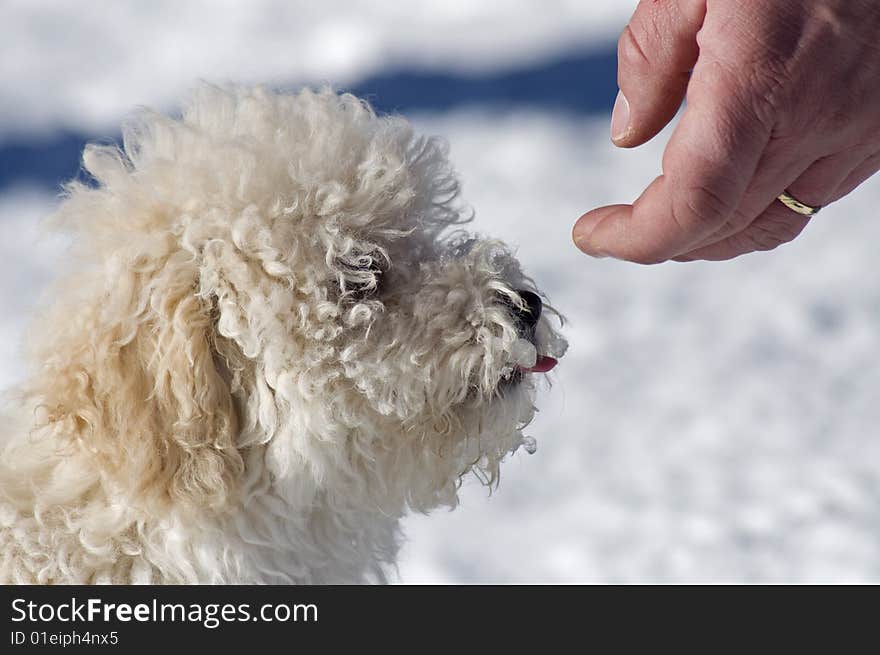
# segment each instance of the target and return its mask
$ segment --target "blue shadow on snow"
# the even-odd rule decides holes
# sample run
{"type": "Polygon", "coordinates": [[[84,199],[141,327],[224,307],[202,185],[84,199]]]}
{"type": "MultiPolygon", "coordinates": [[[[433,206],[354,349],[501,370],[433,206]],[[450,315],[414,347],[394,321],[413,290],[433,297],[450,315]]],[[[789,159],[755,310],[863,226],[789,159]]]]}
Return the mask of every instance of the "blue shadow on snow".
{"type": "MultiPolygon", "coordinates": [[[[507,71],[473,75],[409,70],[399,70],[380,73],[344,89],[367,98],[380,113],[440,112],[470,105],[486,106],[502,110],[523,107],[585,115],[600,115],[609,113],[616,93],[616,51],[612,45],[603,50],[577,53],[507,71]]],[[[61,183],[78,175],[82,150],[87,142],[111,143],[119,140],[118,135],[99,135],[64,131],[44,136],[13,137],[0,142],[0,191],[15,184],[28,184],[57,190],[61,183]]]]}

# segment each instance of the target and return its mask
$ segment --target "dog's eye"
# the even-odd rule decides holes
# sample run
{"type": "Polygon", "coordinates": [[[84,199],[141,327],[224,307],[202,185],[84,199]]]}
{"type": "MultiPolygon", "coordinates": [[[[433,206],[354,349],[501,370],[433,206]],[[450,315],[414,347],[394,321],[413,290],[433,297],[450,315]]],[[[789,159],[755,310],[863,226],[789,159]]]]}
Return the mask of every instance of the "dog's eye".
{"type": "Polygon", "coordinates": [[[379,293],[383,276],[388,268],[386,262],[380,261],[369,255],[363,255],[339,263],[338,284],[340,293],[344,296],[356,301],[372,297],[379,293]]]}

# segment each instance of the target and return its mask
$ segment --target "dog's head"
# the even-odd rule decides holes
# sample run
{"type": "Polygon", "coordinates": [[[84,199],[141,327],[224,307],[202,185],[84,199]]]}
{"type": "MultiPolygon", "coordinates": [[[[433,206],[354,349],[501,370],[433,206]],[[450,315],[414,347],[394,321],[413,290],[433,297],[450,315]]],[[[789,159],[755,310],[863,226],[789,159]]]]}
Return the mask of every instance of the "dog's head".
{"type": "Polygon", "coordinates": [[[146,478],[168,495],[223,504],[253,451],[275,485],[291,480],[302,490],[304,476],[326,488],[345,489],[390,513],[454,502],[459,477],[472,469],[493,482],[502,458],[525,442],[521,430],[532,418],[535,377],[551,369],[566,345],[550,325],[554,312],[504,244],[470,235],[459,229],[469,216],[458,201],[458,186],[440,141],[417,137],[400,117],[379,117],[355,97],[326,91],[283,95],[260,89],[221,89],[203,85],[179,119],[143,112],[125,133],[124,153],[109,147],[87,147],[83,163],[98,185],[73,185],[58,217],[74,227],[91,271],[74,279],[67,319],[48,328],[40,356],[51,363],[39,392],[52,424],[64,423],[81,444],[102,456],[108,467],[135,485],[146,478]]]}

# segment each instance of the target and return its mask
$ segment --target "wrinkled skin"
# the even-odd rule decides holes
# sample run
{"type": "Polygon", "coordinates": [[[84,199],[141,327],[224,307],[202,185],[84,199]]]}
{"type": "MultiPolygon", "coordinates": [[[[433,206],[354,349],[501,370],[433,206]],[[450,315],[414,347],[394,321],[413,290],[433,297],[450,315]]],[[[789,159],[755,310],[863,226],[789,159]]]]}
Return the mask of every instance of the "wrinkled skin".
{"type": "Polygon", "coordinates": [[[797,237],[810,221],[775,200],[784,190],[808,205],[823,206],[847,195],[880,168],[880,4],[854,0],[754,0],[747,2],[694,0],[644,1],[640,3],[618,43],[620,90],[612,121],[612,140],[617,146],[631,149],[651,139],[673,118],[686,95],[687,105],[663,155],[662,172],[632,205],[613,205],[592,210],[578,220],[572,233],[576,246],[589,255],[614,257],[645,264],[667,261],[723,260],[759,250],[770,250],[797,237]]]}

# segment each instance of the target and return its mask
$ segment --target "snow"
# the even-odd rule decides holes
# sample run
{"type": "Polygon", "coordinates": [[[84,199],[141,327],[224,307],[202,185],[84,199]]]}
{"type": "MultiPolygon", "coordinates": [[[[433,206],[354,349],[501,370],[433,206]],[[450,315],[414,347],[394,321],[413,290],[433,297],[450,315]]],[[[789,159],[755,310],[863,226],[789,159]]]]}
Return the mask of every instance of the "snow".
{"type": "Polygon", "coordinates": [[[22,342],[30,313],[36,308],[42,291],[53,278],[56,264],[63,255],[65,244],[64,238],[47,232],[41,227],[41,219],[48,215],[56,205],[55,198],[41,189],[20,187],[0,195],[0,287],[0,355],[0,389],[7,389],[23,378],[22,342]]]}
{"type": "Polygon", "coordinates": [[[148,3],[126,0],[96,4],[62,0],[6,0],[0,4],[0,77],[5,85],[0,94],[0,137],[11,128],[36,132],[59,127],[92,134],[115,129],[121,117],[137,104],[172,108],[197,79],[258,83],[325,82],[343,86],[376,72],[400,67],[477,73],[506,68],[569,50],[605,46],[614,40],[636,3],[616,0],[479,0],[413,0],[403,3],[393,0],[246,0],[153,0],[148,3]]]}
{"type": "MultiPolygon", "coordinates": [[[[421,129],[447,137],[477,219],[473,227],[519,245],[520,259],[568,319],[569,353],[549,376],[554,386],[540,394],[540,414],[528,431],[538,441],[536,454],[519,453],[503,468],[501,486],[492,495],[475,483],[466,485],[458,510],[409,518],[399,578],[404,583],[733,582],[880,582],[880,373],[879,178],[823,211],[793,244],[724,263],[667,264],[651,267],[586,258],[570,242],[570,225],[592,206],[633,199],[657,172],[666,134],[636,151],[616,151],[608,141],[608,118],[538,110],[498,111],[480,107],[412,117],[421,129]]],[[[612,40],[633,8],[633,2],[409,2],[341,2],[199,2],[111,3],[92,13],[81,3],[6,1],[0,9],[0,137],[59,133],[64,128],[110,134],[132,104],[174,105],[196,77],[291,83],[323,78],[341,84],[401,66],[478,75],[612,40]]],[[[57,201],[46,189],[17,187],[0,194],[0,385],[12,384],[21,374],[19,347],[27,314],[63,252],[58,239],[37,240],[36,223],[57,201]]]]}

